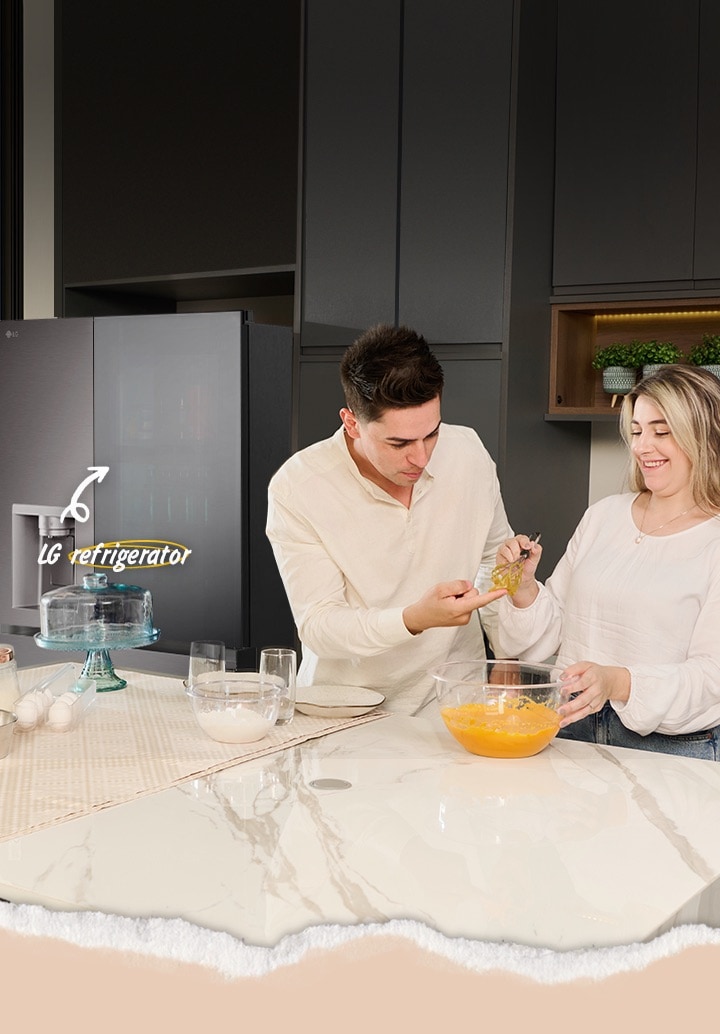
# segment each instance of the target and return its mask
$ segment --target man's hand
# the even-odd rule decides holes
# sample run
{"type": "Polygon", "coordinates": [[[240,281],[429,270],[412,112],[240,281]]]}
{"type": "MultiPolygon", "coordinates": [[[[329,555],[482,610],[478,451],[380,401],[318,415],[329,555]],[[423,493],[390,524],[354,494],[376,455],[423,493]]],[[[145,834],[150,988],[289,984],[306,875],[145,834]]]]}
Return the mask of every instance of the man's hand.
{"type": "Polygon", "coordinates": [[[449,627],[467,625],[474,611],[507,594],[507,590],[498,588],[481,595],[468,580],[458,580],[435,585],[422,596],[420,600],[404,609],[402,617],[408,630],[414,635],[433,627],[449,627]]]}

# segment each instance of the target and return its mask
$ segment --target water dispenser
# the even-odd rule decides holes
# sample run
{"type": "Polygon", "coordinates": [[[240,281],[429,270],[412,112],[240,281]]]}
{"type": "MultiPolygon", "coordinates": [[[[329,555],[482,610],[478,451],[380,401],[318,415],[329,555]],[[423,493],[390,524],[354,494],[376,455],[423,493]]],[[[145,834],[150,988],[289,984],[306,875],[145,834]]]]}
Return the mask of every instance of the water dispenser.
{"type": "Polygon", "coordinates": [[[71,518],[61,519],[63,508],[59,506],[12,504],[12,608],[38,609],[42,595],[55,588],[75,583],[75,570],[69,559],[69,555],[75,548],[75,521],[71,518]]]}

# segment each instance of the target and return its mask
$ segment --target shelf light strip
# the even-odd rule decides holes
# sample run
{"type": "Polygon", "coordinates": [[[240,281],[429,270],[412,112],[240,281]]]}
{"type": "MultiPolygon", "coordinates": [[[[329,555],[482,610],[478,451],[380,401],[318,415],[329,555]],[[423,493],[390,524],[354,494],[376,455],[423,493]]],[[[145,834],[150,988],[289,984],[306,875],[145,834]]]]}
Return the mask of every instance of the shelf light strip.
{"type": "Polygon", "coordinates": [[[691,318],[706,317],[716,317],[720,316],[720,310],[689,310],[691,311],[657,312],[595,314],[596,320],[603,320],[663,318],[675,320],[681,319],[685,317],[691,318]]]}

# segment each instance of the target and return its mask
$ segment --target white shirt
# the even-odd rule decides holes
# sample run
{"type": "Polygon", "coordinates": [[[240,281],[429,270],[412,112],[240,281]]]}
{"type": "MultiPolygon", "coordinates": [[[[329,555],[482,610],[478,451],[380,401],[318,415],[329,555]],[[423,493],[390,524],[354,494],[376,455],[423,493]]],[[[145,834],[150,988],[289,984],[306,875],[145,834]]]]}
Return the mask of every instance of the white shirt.
{"type": "MultiPolygon", "coordinates": [[[[512,535],[503,506],[494,463],[473,429],[442,423],[436,447],[420,479],[415,483],[409,509],[361,475],[348,450],[342,427],[331,437],[294,454],[270,481],[267,530],[304,650],[297,684],[354,685],[375,689],[386,695],[386,708],[413,714],[435,697],[430,670],[449,659],[484,659],[485,653],[481,624],[473,614],[467,626],[429,629],[413,637],[403,622],[402,612],[435,584],[461,578],[473,582],[480,563],[493,559],[500,543],[512,535]]],[[[489,607],[483,609],[483,620],[492,643],[493,623],[489,607]]]]}
{"type": "Polygon", "coordinates": [[[645,536],[639,544],[630,508],[636,495],[630,493],[604,498],[586,511],[555,570],[530,608],[514,608],[507,597],[499,601],[498,656],[515,656],[528,661],[546,659],[558,651],[557,662],[562,668],[578,660],[629,668],[631,678],[630,699],[625,703],[610,702],[626,727],[642,735],[655,731],[672,735],[704,730],[720,723],[720,520],[712,518],[695,527],[665,536],[645,536]]]}

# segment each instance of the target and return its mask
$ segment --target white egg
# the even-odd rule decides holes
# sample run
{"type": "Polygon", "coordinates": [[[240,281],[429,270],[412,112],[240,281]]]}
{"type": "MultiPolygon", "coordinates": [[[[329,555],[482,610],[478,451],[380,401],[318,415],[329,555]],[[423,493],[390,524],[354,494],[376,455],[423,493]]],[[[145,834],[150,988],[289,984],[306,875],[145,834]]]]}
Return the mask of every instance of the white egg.
{"type": "Polygon", "coordinates": [[[47,723],[50,728],[55,731],[64,731],[70,728],[72,721],[72,706],[66,701],[60,698],[52,704],[48,716],[47,723]]]}
{"type": "Polygon", "coordinates": [[[14,708],[18,721],[18,728],[26,730],[33,729],[37,723],[39,715],[37,704],[33,698],[33,694],[27,694],[18,700],[14,708]]]}

